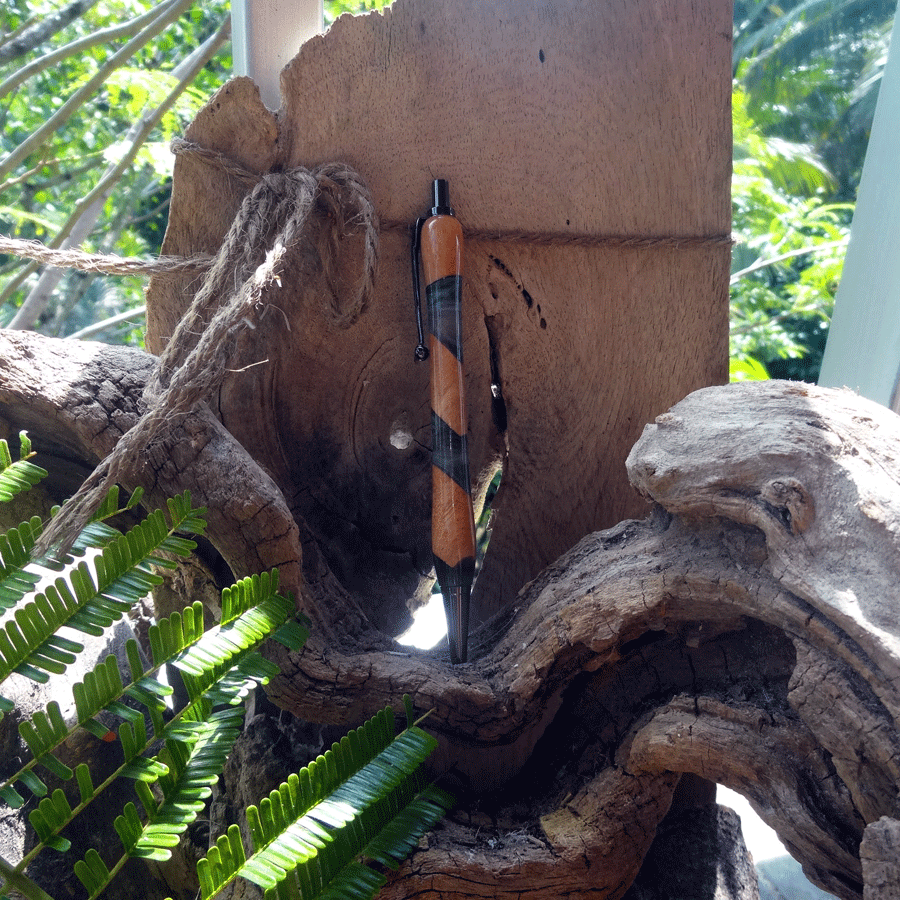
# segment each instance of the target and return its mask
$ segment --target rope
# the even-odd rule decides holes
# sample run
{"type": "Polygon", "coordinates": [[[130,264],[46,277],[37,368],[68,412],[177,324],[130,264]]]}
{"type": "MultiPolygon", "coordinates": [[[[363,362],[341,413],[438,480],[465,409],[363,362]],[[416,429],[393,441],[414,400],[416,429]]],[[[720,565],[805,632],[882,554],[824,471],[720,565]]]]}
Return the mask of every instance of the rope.
{"type": "Polygon", "coordinates": [[[36,240],[14,239],[0,235],[0,254],[8,254],[30,259],[54,268],[70,268],[110,275],[176,275],[206,271],[212,264],[213,256],[172,257],[163,256],[152,259],[133,257],[123,257],[110,254],[94,254],[78,250],[62,250],[51,248],[36,240]]]}
{"type": "MultiPolygon", "coordinates": [[[[212,264],[214,257],[200,255],[181,257],[162,256],[155,259],[133,258],[88,253],[78,250],[59,250],[50,248],[35,240],[19,240],[0,236],[0,253],[21,256],[56,268],[71,268],[111,275],[153,275],[174,276],[206,272],[212,264]]],[[[467,228],[464,234],[467,242],[488,242],[519,243],[540,246],[603,247],[641,250],[659,248],[686,250],[710,247],[730,247],[736,243],[730,234],[701,236],[651,235],[603,235],[565,232],[467,228]]],[[[175,138],[171,144],[174,154],[197,159],[249,185],[255,185],[265,178],[218,151],[211,150],[181,138],[175,138]]],[[[409,231],[410,222],[387,220],[380,223],[380,232],[409,231]]],[[[359,180],[360,187],[368,197],[368,192],[359,180]]]]}
{"type": "Polygon", "coordinates": [[[246,198],[189,308],[170,339],[145,388],[143,398],[145,412],[61,510],[42,537],[39,548],[43,553],[58,542],[65,552],[113,484],[121,480],[138,461],[147,458],[147,451],[167,438],[175,421],[193,410],[219,389],[240,336],[248,329],[260,327],[271,305],[266,300],[280,289],[292,251],[315,242],[327,277],[338,264],[338,243],[344,234],[361,227],[364,232],[364,264],[356,295],[342,308],[332,290],[331,314],[338,325],[347,326],[358,318],[372,294],[378,251],[378,235],[374,208],[364,183],[351,168],[338,164],[325,164],[310,171],[301,169],[255,177],[256,185],[246,198]],[[322,217],[330,220],[325,237],[314,233],[313,220],[322,217]]]}
{"type": "MultiPolygon", "coordinates": [[[[158,361],[142,395],[145,412],[58,513],[38,544],[42,553],[58,542],[65,553],[113,484],[122,481],[149,449],[167,439],[175,421],[215,394],[221,385],[231,357],[243,332],[261,326],[270,306],[266,299],[280,289],[290,255],[297,249],[315,247],[331,297],[329,313],[338,326],[347,327],[358,319],[373,293],[379,229],[376,213],[366,185],[350,166],[334,163],[260,175],[218,152],[178,138],[171,147],[176,154],[192,157],[251,186],[218,253],[213,257],[138,259],[50,249],[36,241],[18,241],[0,236],[0,252],[22,255],[56,267],[69,267],[110,274],[162,274],[205,273],[200,287],[158,361]],[[355,295],[343,306],[334,285],[342,237],[362,228],[364,262],[355,295]],[[328,220],[326,227],[314,228],[315,221],[328,220]]],[[[731,245],[731,236],[610,236],[467,229],[467,240],[518,242],[550,246],[610,246],[639,249],[666,247],[680,249],[731,245]]],[[[408,223],[385,222],[382,231],[408,230],[408,223]]]]}

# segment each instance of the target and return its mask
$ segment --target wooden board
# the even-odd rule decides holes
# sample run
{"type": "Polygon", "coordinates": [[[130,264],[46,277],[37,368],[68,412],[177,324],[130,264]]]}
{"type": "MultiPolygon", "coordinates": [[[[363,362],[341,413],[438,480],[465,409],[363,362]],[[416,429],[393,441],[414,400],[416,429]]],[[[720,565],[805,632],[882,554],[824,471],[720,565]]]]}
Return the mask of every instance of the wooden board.
{"type": "MultiPolygon", "coordinates": [[[[270,364],[231,377],[219,407],[224,422],[271,472],[323,540],[350,591],[373,606],[402,604],[414,594],[428,553],[428,391],[426,367],[411,362],[415,338],[405,227],[428,207],[432,177],[448,178],[455,212],[470,235],[465,258],[464,321],[473,477],[481,485],[501,460],[505,467],[490,549],[473,596],[477,621],[512,601],[521,586],[583,535],[647,509],[625,478],[624,459],[644,424],[695,388],[727,380],[729,247],[711,240],[729,233],[731,5],[723,0],[640,0],[600,3],[583,0],[504,2],[399,0],[383,14],[340,18],[327,34],[309,40],[282,74],[284,105],[275,118],[259,102],[246,81],[237,80],[217,94],[187,132],[190,139],[238,157],[256,172],[339,160],[355,167],[368,184],[384,228],[375,299],[354,326],[337,330],[309,300],[322,286],[287,284],[276,300],[290,326],[242,345],[234,367],[269,358],[270,364]],[[521,230],[597,240],[592,246],[489,240],[521,230]],[[602,238],[701,238],[701,245],[622,246],[602,238]],[[492,382],[505,401],[506,431],[492,415],[492,382]],[[418,441],[399,449],[388,438],[401,422],[418,441]],[[339,523],[352,523],[353,535],[336,536],[339,523]]],[[[221,238],[247,188],[193,160],[178,161],[166,253],[209,251],[221,238]]],[[[156,281],[149,294],[149,346],[159,351],[189,299],[186,283],[156,281]]]]}

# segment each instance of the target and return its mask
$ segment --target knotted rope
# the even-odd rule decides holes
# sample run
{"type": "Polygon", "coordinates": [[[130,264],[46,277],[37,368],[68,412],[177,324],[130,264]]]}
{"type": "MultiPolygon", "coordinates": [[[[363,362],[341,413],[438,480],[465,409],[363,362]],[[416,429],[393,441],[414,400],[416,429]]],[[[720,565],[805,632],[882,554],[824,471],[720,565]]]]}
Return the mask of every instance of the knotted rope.
{"type": "Polygon", "coordinates": [[[378,253],[378,229],[374,207],[365,184],[353,170],[342,164],[326,164],[311,170],[299,169],[253,177],[256,185],[244,200],[219,252],[215,255],[191,305],[160,356],[142,396],[146,411],[67,503],[41,538],[39,548],[43,553],[58,542],[66,550],[110,489],[147,449],[165,438],[174,420],[190,412],[219,388],[241,333],[259,326],[271,307],[268,298],[279,289],[289,255],[298,248],[316,245],[328,279],[338,262],[338,244],[342,236],[361,227],[364,233],[364,262],[355,297],[343,308],[332,291],[331,314],[338,325],[347,326],[358,318],[372,294],[378,253]],[[321,216],[330,221],[316,242],[314,220],[321,216]]]}
{"type": "MultiPolygon", "coordinates": [[[[202,284],[159,359],[143,394],[145,412],[66,504],[42,536],[38,549],[44,553],[57,543],[66,551],[109,490],[148,448],[164,439],[173,420],[188,413],[218,390],[241,333],[258,326],[271,308],[266,298],[280,287],[288,256],[300,246],[316,246],[327,283],[331,284],[340,257],[339,244],[344,235],[362,228],[364,239],[363,271],[355,295],[346,306],[332,289],[329,313],[337,325],[347,327],[360,316],[373,292],[378,252],[379,222],[366,184],[350,167],[335,163],[281,173],[257,174],[224,154],[178,138],[171,144],[174,153],[195,158],[252,187],[216,256],[168,257],[146,260],[49,248],[36,241],[21,241],[0,236],[0,252],[24,256],[55,267],[68,267],[109,274],[146,275],[179,275],[190,272],[203,273],[202,284]],[[314,233],[314,219],[328,219],[331,225],[314,233]]],[[[731,235],[692,236],[606,235],[466,228],[466,241],[514,242],[550,246],[687,249],[733,245],[731,235]]],[[[382,221],[380,231],[408,230],[409,222],[382,221]]]]}

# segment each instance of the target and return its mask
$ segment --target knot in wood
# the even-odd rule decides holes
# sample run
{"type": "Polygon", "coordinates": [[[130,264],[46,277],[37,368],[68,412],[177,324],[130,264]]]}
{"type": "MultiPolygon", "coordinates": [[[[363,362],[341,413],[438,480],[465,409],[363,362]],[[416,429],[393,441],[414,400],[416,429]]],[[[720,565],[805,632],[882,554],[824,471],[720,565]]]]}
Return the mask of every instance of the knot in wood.
{"type": "Polygon", "coordinates": [[[793,477],[783,476],[771,480],[764,485],[760,492],[760,499],[775,508],[779,517],[791,534],[797,535],[805,531],[812,523],[815,518],[815,505],[812,497],[803,484],[793,477]]]}

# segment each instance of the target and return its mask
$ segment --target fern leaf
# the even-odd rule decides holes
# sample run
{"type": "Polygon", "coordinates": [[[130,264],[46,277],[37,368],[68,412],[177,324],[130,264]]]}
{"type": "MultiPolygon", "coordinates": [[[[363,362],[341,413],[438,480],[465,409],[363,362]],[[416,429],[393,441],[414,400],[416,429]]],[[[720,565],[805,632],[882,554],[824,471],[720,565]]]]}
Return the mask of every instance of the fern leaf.
{"type": "Polygon", "coordinates": [[[30,443],[25,432],[20,432],[20,459],[13,463],[8,444],[5,440],[0,441],[0,501],[9,501],[19,493],[30,489],[49,474],[45,470],[29,461],[28,457],[33,456],[30,443]]]}
{"type": "Polygon", "coordinates": [[[421,787],[421,766],[438,742],[416,726],[392,740],[393,714],[388,707],[285,783],[247,813],[253,853],[247,860],[231,846],[227,857],[220,851],[199,864],[202,900],[209,900],[239,876],[265,889],[268,900],[285,897],[371,897],[383,881],[362,873],[353,860],[368,848],[373,857],[396,865],[443,813],[450,800],[449,795],[421,787]]]}
{"type": "MultiPolygon", "coordinates": [[[[387,881],[386,877],[382,874],[369,867],[357,862],[353,862],[344,867],[330,882],[326,888],[313,894],[300,892],[300,896],[304,900],[315,897],[315,900],[367,900],[374,897],[387,881]]],[[[265,900],[270,900],[267,892],[265,900]]]]}
{"type": "Polygon", "coordinates": [[[0,536],[0,610],[12,609],[41,580],[38,572],[23,571],[23,567],[30,561],[30,553],[42,529],[42,521],[36,516],[0,536]]]}
{"type": "Polygon", "coordinates": [[[76,779],[79,789],[80,801],[81,805],[87,804],[95,795],[95,789],[92,783],[89,769],[87,765],[83,763],[77,766],[75,771],[76,779]]]}
{"type": "Polygon", "coordinates": [[[19,774],[18,781],[26,786],[35,796],[42,797],[46,796],[47,792],[47,787],[39,777],[32,770],[25,770],[19,774]]]}
{"type": "Polygon", "coordinates": [[[193,605],[162,620],[149,628],[148,635],[154,665],[158,667],[169,661],[178,653],[190,645],[197,642],[203,634],[203,606],[197,600],[193,605]]]}
{"type": "Polygon", "coordinates": [[[193,508],[191,504],[191,496],[189,491],[186,491],[167,500],[167,504],[170,519],[174,526],[173,531],[194,534],[204,534],[207,526],[205,518],[206,508],[193,508]]]}
{"type": "Polygon", "coordinates": [[[35,680],[46,681],[46,673],[68,665],[44,647],[63,624],[89,634],[98,635],[127,611],[134,602],[144,596],[161,578],[149,570],[149,563],[160,553],[183,553],[194,544],[177,537],[173,532],[182,526],[194,531],[202,530],[198,512],[190,507],[189,496],[183,496],[169,507],[173,517],[170,528],[161,510],[152,513],[142,522],[107,545],[94,561],[95,580],[83,561],[28,603],[16,610],[15,619],[0,630],[0,682],[14,670],[35,680]]]}
{"type": "Polygon", "coordinates": [[[143,828],[134,803],[128,802],[125,807],[123,813],[115,819],[114,826],[122,843],[129,855],[136,845],[141,835],[143,828]]]}
{"type": "Polygon", "coordinates": [[[419,839],[439,821],[452,806],[455,801],[452,795],[433,785],[427,785],[413,800],[397,813],[391,821],[367,844],[362,853],[365,858],[371,859],[390,869],[396,869],[415,847],[419,839]]]}
{"type": "Polygon", "coordinates": [[[84,724],[108,704],[121,695],[124,688],[115,656],[109,655],[84,676],[84,681],[73,684],[73,695],[79,724],[84,724]]]}
{"type": "Polygon", "coordinates": [[[0,798],[10,807],[14,809],[20,809],[24,804],[25,800],[14,788],[11,784],[5,784],[0,789],[0,798]]]}
{"type": "MultiPolygon", "coordinates": [[[[232,588],[223,592],[223,624],[205,633],[200,639],[172,659],[173,663],[180,671],[190,698],[193,702],[205,694],[214,704],[235,704],[251,689],[258,684],[265,684],[278,668],[254,651],[266,638],[282,631],[295,613],[294,603],[289,599],[277,593],[277,577],[265,573],[243,579],[232,588]]],[[[295,650],[300,648],[308,635],[305,628],[299,625],[296,630],[286,629],[284,635],[295,650]]]]}
{"type": "Polygon", "coordinates": [[[241,840],[239,826],[232,824],[226,834],[219,837],[215,846],[211,848],[206,857],[198,861],[198,872],[202,900],[212,897],[225,885],[231,882],[246,860],[244,848],[241,840]]]}
{"type": "Polygon", "coordinates": [[[226,626],[248,610],[266,598],[274,596],[278,593],[278,572],[275,570],[246,578],[227,588],[222,591],[220,626],[226,626]]]}
{"type": "Polygon", "coordinates": [[[29,821],[35,829],[41,842],[61,852],[68,850],[70,846],[70,841],[58,837],[58,832],[73,820],[74,814],[65,795],[61,790],[57,788],[50,797],[43,798],[36,809],[29,814],[29,821]]]}
{"type": "Polygon", "coordinates": [[[190,747],[180,742],[168,741],[163,755],[168,771],[159,781],[164,800],[156,807],[148,808],[148,803],[143,801],[149,819],[132,847],[127,847],[130,855],[159,860],[168,859],[181,834],[196,819],[224,767],[227,756],[239,735],[243,719],[243,710],[230,708],[214,715],[198,729],[195,742],[190,747]]]}
{"type": "MultiPolygon", "coordinates": [[[[126,761],[115,775],[137,779],[136,791],[147,815],[147,823],[142,822],[135,805],[129,802],[113,823],[126,853],[111,870],[97,865],[97,859],[89,853],[76,866],[76,873],[93,898],[103,890],[129,856],[162,861],[168,859],[181,834],[204,808],[205,801],[224,767],[227,756],[239,734],[243,718],[243,710],[230,708],[211,715],[208,721],[198,723],[191,733],[192,745],[169,739],[160,758],[148,758],[138,755],[146,748],[147,738],[143,718],[139,714],[122,723],[119,734],[126,761]],[[158,803],[147,785],[158,781],[163,794],[163,803],[158,803]]],[[[86,771],[76,773],[84,800],[92,799],[94,791],[86,771]]]]}
{"type": "Polygon", "coordinates": [[[87,891],[91,900],[99,894],[106,886],[111,878],[111,873],[95,849],[90,849],[83,860],[78,860],[74,866],[75,873],[87,891]]]}
{"type": "MultiPolygon", "coordinates": [[[[106,725],[96,720],[95,715],[104,710],[133,723],[124,733],[125,756],[130,762],[123,771],[129,777],[152,781],[163,771],[153,764],[135,760],[146,744],[143,718],[138,711],[120,703],[119,698],[126,694],[141,703],[149,711],[155,735],[161,736],[164,730],[171,738],[192,741],[197,740],[197,726],[186,721],[165,727],[162,715],[165,697],[172,693],[172,688],[159,682],[151,674],[145,674],[134,642],[128,642],[128,656],[132,675],[141,676],[129,686],[124,688],[115,657],[108,657],[87,674],[83,682],[73,685],[77,723],[99,738],[109,739],[113,734],[106,725]],[[135,729],[140,729],[140,740],[135,742],[135,729]]],[[[152,637],[155,661],[161,664],[171,659],[191,641],[195,643],[202,637],[202,608],[199,603],[184,612],[163,620],[154,631],[163,636],[162,641],[152,637]]],[[[71,777],[71,773],[48,754],[73,730],[66,730],[58,711],[48,708],[47,713],[37,713],[31,723],[23,723],[23,734],[35,757],[48,768],[71,777]]],[[[248,686],[264,680],[274,671],[274,667],[257,655],[249,654],[236,661],[234,672],[223,664],[222,674],[208,692],[215,698],[231,702],[245,693],[248,686]]],[[[277,580],[255,578],[256,589],[244,592],[240,608],[246,611],[258,598],[259,583],[277,585],[277,580]]],[[[282,619],[292,607],[284,598],[279,598],[281,614],[273,620],[269,615],[269,627],[282,619]]],[[[223,661],[221,654],[208,664],[223,661]]],[[[42,784],[39,779],[32,783],[38,790],[42,784]]],[[[21,775],[17,773],[9,782],[10,786],[21,775]]],[[[197,718],[204,719],[209,713],[203,713],[197,718]]],[[[25,768],[33,768],[34,761],[25,768]]]]}
{"type": "Polygon", "coordinates": [[[34,757],[39,757],[51,750],[68,735],[68,729],[63,719],[59,706],[56,701],[51,701],[44,712],[39,711],[32,716],[31,721],[27,720],[20,723],[19,732],[34,757]]]}

